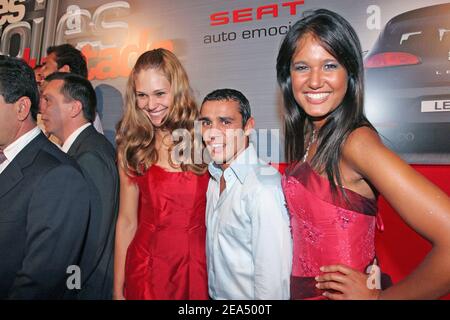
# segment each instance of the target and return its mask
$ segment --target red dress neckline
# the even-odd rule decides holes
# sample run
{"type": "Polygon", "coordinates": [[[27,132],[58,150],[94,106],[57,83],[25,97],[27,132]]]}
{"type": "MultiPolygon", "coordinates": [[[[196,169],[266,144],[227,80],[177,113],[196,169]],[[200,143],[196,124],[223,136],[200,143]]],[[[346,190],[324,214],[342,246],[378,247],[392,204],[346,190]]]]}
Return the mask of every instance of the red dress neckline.
{"type": "Polygon", "coordinates": [[[377,199],[370,199],[350,189],[343,187],[348,198],[347,202],[343,193],[339,192],[339,187],[337,194],[333,194],[332,189],[327,178],[320,175],[315,171],[309,163],[305,161],[305,162],[295,164],[286,168],[285,176],[293,177],[294,178],[304,185],[308,185],[308,189],[318,197],[331,204],[339,206],[345,209],[353,210],[363,214],[372,215],[376,215],[378,210],[377,203],[377,199]]]}

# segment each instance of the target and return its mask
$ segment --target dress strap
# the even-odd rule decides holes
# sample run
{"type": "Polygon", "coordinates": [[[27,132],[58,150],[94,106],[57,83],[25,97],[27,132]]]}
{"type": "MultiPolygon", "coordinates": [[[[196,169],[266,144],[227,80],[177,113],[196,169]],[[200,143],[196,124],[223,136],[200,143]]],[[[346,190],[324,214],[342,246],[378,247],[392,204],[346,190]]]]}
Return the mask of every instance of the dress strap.
{"type": "Polygon", "coordinates": [[[376,216],[376,225],[378,230],[382,232],[384,231],[384,225],[383,220],[380,213],[378,212],[376,216]]]}

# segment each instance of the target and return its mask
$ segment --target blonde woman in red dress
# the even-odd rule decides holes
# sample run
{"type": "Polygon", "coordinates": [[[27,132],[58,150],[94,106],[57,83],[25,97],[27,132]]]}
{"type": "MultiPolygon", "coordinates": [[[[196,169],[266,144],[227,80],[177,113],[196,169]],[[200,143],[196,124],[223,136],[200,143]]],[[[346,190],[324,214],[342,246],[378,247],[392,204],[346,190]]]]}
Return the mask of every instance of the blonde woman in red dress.
{"type": "Polygon", "coordinates": [[[120,206],[116,232],[114,291],[114,299],[208,299],[205,248],[205,217],[206,191],[209,179],[205,165],[193,164],[191,154],[183,154],[181,160],[176,157],[183,141],[174,141],[172,134],[176,130],[183,130],[188,133],[189,143],[193,143],[194,122],[198,115],[197,107],[192,96],[186,72],[174,54],[164,49],[157,49],[146,52],[139,57],[129,77],[126,95],[126,109],[123,117],[118,126],[117,138],[120,180],[120,206]]]}

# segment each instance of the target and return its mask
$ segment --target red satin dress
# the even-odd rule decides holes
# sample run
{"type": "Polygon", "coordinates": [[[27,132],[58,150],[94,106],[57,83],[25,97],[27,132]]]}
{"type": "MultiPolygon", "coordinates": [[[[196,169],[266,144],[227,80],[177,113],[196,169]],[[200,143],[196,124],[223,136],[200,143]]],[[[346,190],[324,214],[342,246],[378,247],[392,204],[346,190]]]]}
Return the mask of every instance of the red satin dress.
{"type": "Polygon", "coordinates": [[[135,236],[128,248],[125,269],[125,283],[124,294],[126,299],[141,300],[168,300],[209,299],[208,293],[205,248],[206,233],[205,220],[206,194],[209,177],[207,173],[198,176],[191,172],[169,172],[156,165],[152,165],[143,176],[135,178],[140,190],[139,200],[138,225],[135,236]]]}
{"type": "Polygon", "coordinates": [[[324,299],[323,291],[316,288],[315,277],[321,274],[320,267],[326,265],[343,264],[363,272],[373,261],[375,257],[375,234],[377,206],[376,201],[364,197],[346,188],[346,193],[349,200],[348,204],[341,193],[334,197],[328,180],[315,172],[308,163],[304,162],[294,165],[287,169],[282,179],[282,185],[291,218],[291,225],[293,240],[293,260],[291,280],[291,299],[324,299]]]}

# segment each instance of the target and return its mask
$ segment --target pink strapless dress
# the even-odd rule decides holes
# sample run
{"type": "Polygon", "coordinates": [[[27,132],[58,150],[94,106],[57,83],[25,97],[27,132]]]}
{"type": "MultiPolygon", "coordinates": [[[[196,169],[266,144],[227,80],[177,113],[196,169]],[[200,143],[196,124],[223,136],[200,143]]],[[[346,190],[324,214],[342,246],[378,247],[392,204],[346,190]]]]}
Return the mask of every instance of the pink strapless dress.
{"type": "Polygon", "coordinates": [[[293,260],[291,280],[291,299],[323,299],[323,291],[316,288],[315,277],[321,274],[320,267],[326,265],[343,264],[363,272],[373,261],[375,257],[375,232],[377,212],[377,202],[362,196],[350,190],[346,189],[348,204],[340,193],[334,198],[327,178],[318,175],[306,162],[293,165],[287,169],[282,179],[282,185],[290,214],[293,240],[293,260]]]}

